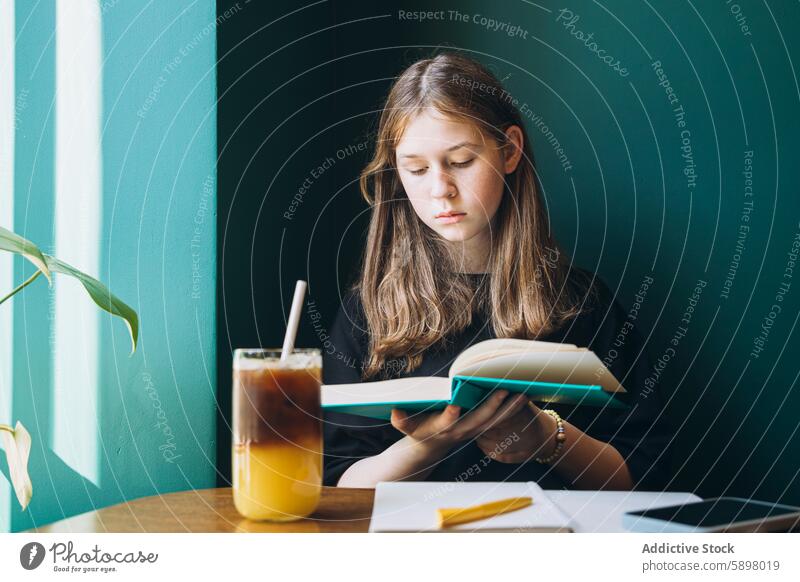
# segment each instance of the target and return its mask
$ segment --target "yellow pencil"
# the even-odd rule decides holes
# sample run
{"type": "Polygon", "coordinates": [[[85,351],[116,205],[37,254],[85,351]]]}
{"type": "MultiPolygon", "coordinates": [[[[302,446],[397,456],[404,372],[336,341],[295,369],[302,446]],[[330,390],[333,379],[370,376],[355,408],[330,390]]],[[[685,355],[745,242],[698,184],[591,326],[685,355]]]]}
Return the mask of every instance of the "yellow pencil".
{"type": "Polygon", "coordinates": [[[459,524],[475,521],[518,510],[530,505],[534,502],[531,497],[513,497],[474,506],[463,508],[443,508],[437,509],[438,522],[439,528],[444,528],[459,524]]]}

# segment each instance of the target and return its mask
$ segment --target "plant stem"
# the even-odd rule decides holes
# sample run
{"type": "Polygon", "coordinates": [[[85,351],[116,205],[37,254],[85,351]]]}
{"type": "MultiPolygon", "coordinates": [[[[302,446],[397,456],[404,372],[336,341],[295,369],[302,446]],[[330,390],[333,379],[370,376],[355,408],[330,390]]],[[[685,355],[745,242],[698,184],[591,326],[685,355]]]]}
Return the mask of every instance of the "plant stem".
{"type": "Polygon", "coordinates": [[[21,284],[9,293],[0,299],[0,306],[7,300],[30,284],[40,275],[41,275],[41,271],[37,270],[34,274],[21,284]]]}

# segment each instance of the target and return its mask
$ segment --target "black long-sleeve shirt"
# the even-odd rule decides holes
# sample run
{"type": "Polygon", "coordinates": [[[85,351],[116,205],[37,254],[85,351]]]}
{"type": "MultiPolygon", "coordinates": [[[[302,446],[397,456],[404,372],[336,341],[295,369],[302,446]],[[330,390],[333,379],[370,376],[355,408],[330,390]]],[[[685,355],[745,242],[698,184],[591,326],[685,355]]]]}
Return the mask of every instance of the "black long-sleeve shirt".
{"type": "MultiPolygon", "coordinates": [[[[547,405],[585,433],[616,448],[626,461],[636,489],[659,490],[667,482],[668,462],[666,451],[669,434],[660,396],[655,388],[645,388],[645,381],[652,368],[643,345],[642,337],[633,326],[633,320],[622,308],[602,281],[584,271],[573,269],[568,280],[585,298],[580,314],[549,334],[536,338],[545,341],[567,343],[589,348],[602,359],[628,392],[622,397],[630,406],[628,410],[560,405],[547,405]],[[591,281],[595,293],[586,293],[585,281],[591,281]]],[[[404,436],[388,422],[335,412],[324,412],[324,483],[334,486],[349,466],[361,459],[379,454],[404,436]]],[[[537,481],[542,488],[556,489],[569,487],[551,467],[532,460],[521,464],[504,463],[490,459],[473,440],[455,445],[427,477],[430,481],[537,481]]],[[[346,295],[330,333],[331,340],[324,353],[323,380],[325,384],[356,383],[361,381],[361,369],[368,352],[368,337],[363,310],[358,294],[352,291],[346,295]]],[[[483,311],[477,309],[471,325],[440,348],[427,350],[419,368],[408,374],[389,369],[390,377],[447,376],[450,365],[461,352],[472,344],[495,337],[483,311]]],[[[471,275],[470,279],[477,290],[484,275],[471,275]]]]}

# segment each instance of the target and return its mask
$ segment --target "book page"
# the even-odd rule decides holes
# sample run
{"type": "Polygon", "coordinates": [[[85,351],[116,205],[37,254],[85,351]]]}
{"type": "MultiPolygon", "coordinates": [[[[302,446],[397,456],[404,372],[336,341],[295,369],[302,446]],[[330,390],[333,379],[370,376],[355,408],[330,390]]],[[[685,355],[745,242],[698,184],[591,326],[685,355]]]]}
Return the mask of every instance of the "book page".
{"type": "Polygon", "coordinates": [[[573,344],[565,344],[533,340],[525,340],[510,338],[495,338],[478,343],[464,350],[456,359],[451,366],[449,374],[451,378],[457,375],[464,375],[462,370],[479,362],[505,355],[529,352],[548,352],[586,350],[583,348],[579,348],[573,344]]]}
{"type": "Polygon", "coordinates": [[[321,396],[322,406],[393,403],[397,403],[436,400],[449,400],[451,396],[451,379],[444,377],[410,377],[391,380],[350,384],[342,384],[322,385],[321,390],[321,396]]]}

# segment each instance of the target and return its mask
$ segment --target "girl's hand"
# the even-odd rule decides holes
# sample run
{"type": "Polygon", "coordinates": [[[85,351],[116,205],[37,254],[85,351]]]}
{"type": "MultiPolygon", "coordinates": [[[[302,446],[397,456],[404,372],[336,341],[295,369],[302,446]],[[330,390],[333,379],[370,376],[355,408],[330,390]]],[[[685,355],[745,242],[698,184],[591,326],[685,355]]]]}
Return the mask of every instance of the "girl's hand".
{"type": "MultiPolygon", "coordinates": [[[[543,413],[539,407],[526,404],[520,409],[477,437],[476,442],[481,450],[492,459],[504,463],[522,463],[537,457],[545,457],[552,453],[555,443],[554,439],[556,424],[551,417],[543,413]]],[[[527,401],[525,395],[519,395],[515,397],[527,401]]]]}
{"type": "Polygon", "coordinates": [[[422,447],[441,455],[459,442],[470,440],[510,418],[524,406],[527,399],[512,399],[504,403],[508,391],[500,390],[489,396],[483,404],[460,417],[461,406],[449,405],[440,413],[425,413],[409,416],[405,411],[393,409],[391,417],[391,425],[412,439],[422,447]]]}

